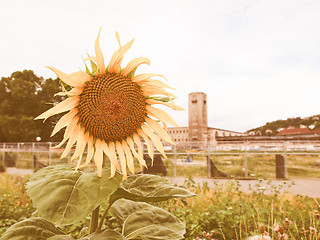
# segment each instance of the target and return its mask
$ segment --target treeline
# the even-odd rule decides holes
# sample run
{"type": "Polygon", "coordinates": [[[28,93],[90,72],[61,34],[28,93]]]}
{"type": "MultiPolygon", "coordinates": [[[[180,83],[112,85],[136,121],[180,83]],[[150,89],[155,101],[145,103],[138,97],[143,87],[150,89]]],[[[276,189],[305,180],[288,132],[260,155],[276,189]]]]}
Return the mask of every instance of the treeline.
{"type": "Polygon", "coordinates": [[[306,118],[302,118],[298,117],[294,118],[289,118],[285,120],[279,120],[271,122],[266,123],[266,125],[253,129],[247,131],[248,133],[251,132],[261,132],[262,135],[277,135],[279,129],[284,128],[292,127],[299,128],[303,126],[309,127],[313,129],[319,130],[320,128],[320,115],[315,115],[306,118]],[[272,131],[267,131],[267,130],[271,130],[272,131]]]}
{"type": "Polygon", "coordinates": [[[41,77],[36,76],[32,70],[26,70],[12,73],[10,77],[2,77],[0,81],[0,142],[35,142],[37,137],[41,137],[41,141],[58,141],[62,139],[62,132],[51,138],[50,137],[54,124],[59,119],[56,117],[51,117],[44,123],[40,120],[34,120],[35,117],[53,106],[54,104],[63,100],[61,96],[54,96],[54,94],[61,91],[61,87],[58,79],[44,79],[41,77]]]}

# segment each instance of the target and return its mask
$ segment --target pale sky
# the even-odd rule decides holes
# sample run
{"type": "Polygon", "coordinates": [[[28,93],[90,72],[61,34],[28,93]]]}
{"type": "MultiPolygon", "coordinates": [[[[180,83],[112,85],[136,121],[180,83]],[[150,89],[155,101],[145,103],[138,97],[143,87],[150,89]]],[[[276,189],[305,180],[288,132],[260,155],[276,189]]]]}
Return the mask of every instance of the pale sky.
{"type": "MultiPolygon", "coordinates": [[[[44,66],[53,66],[66,73],[85,70],[82,59],[89,54],[94,56],[94,42],[101,26],[100,44],[107,64],[118,46],[115,36],[117,30],[123,44],[135,38],[133,46],[125,56],[123,66],[132,59],[138,57],[148,57],[151,61],[151,66],[141,66],[137,73],[161,73],[169,80],[168,84],[177,89],[173,92],[178,98],[175,103],[187,109],[189,92],[202,91],[208,95],[208,126],[241,132],[263,125],[267,122],[292,117],[304,117],[319,114],[320,66],[320,0],[314,0],[177,0],[103,0],[74,0],[11,0],[2,2],[0,9],[0,77],[10,76],[13,72],[28,69],[33,70],[38,76],[56,78],[55,74],[44,66]]],[[[179,112],[168,111],[180,126],[188,126],[187,111],[179,112]]]]}

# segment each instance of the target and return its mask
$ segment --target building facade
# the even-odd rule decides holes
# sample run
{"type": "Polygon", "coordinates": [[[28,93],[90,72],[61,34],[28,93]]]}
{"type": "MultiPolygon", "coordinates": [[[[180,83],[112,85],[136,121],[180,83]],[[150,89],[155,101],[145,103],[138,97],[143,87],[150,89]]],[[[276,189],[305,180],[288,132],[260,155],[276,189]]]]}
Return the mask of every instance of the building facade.
{"type": "Polygon", "coordinates": [[[168,128],[168,133],[176,144],[180,147],[187,148],[206,148],[213,147],[217,144],[216,137],[229,136],[243,136],[247,134],[238,132],[210,127],[208,127],[207,106],[207,95],[202,92],[193,92],[189,94],[188,101],[188,127],[172,127],[168,128]]]}

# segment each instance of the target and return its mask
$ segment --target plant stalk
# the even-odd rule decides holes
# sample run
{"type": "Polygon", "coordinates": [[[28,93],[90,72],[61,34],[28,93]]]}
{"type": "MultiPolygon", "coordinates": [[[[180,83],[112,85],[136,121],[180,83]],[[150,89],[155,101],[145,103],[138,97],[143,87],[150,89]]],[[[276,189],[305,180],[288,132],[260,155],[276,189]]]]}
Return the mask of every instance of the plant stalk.
{"type": "Polygon", "coordinates": [[[104,220],[107,214],[109,209],[110,209],[111,205],[111,203],[106,209],[103,214],[103,215],[100,220],[99,227],[98,225],[98,230],[101,230],[104,220]]]}
{"type": "Polygon", "coordinates": [[[100,206],[98,206],[92,213],[91,217],[90,226],[90,234],[94,233],[97,230],[98,226],[98,222],[99,214],[100,206]]]}

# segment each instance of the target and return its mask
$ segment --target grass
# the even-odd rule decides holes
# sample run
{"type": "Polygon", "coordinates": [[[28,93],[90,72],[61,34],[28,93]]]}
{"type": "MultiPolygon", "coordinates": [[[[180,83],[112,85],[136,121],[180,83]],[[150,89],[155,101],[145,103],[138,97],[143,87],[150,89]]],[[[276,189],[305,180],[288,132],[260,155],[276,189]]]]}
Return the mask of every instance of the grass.
{"type": "MultiPolygon", "coordinates": [[[[300,196],[293,196],[289,194],[284,194],[279,190],[290,188],[289,184],[277,185],[273,185],[268,181],[266,185],[261,179],[257,184],[251,186],[249,193],[245,193],[240,190],[240,183],[237,181],[230,181],[222,185],[216,182],[214,186],[209,189],[206,183],[201,186],[196,184],[192,177],[188,177],[183,186],[198,194],[196,197],[185,199],[175,199],[154,204],[169,211],[186,223],[186,230],[185,239],[189,240],[196,239],[228,239],[244,240],[251,236],[260,234],[269,235],[273,240],[289,239],[316,240],[320,238],[320,219],[319,215],[320,209],[320,199],[316,199],[300,196]],[[261,189],[262,185],[267,187],[261,189]]],[[[0,173],[0,235],[10,226],[15,223],[31,216],[34,210],[32,206],[31,201],[25,192],[25,184],[29,176],[14,176],[4,173],[0,173]]],[[[82,230],[88,226],[89,220],[87,219],[72,226],[62,229],[77,238],[82,230]]],[[[106,226],[116,226],[114,219],[109,216],[106,226]]]]}

